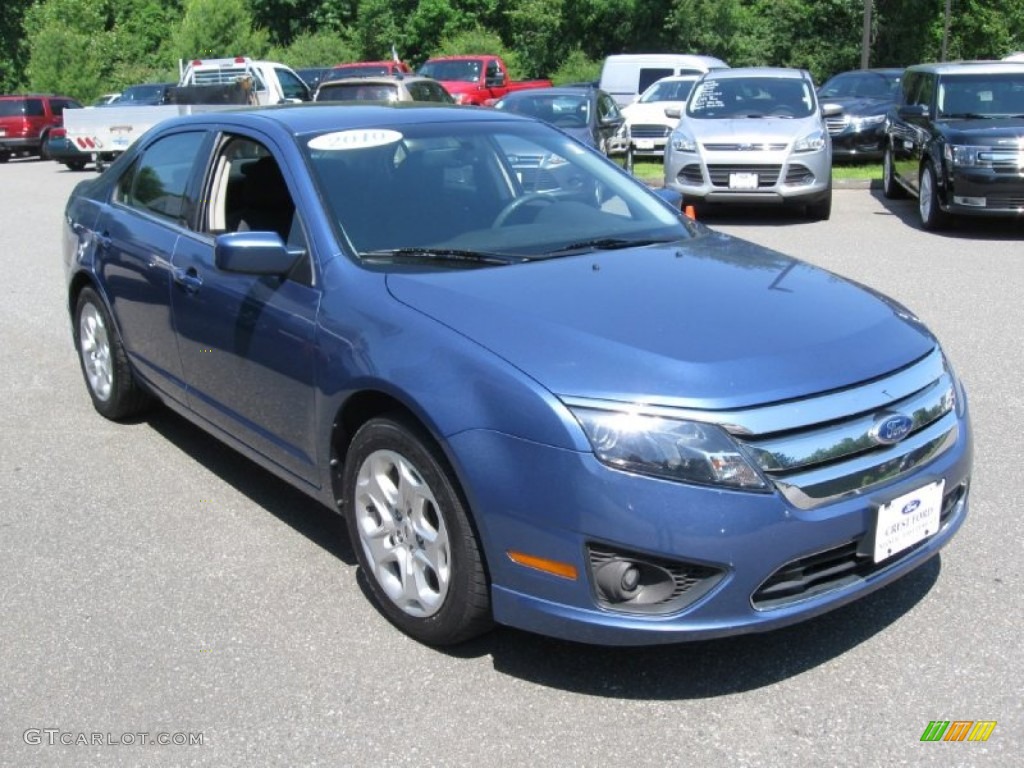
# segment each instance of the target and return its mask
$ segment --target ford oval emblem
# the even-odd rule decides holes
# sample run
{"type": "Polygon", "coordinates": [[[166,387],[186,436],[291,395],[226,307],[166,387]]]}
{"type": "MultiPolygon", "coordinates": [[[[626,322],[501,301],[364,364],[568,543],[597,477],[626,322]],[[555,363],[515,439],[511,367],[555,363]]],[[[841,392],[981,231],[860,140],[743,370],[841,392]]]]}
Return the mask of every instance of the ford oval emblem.
{"type": "Polygon", "coordinates": [[[906,437],[910,432],[913,426],[913,420],[905,415],[897,413],[889,413],[876,420],[869,434],[877,443],[888,445],[897,443],[906,437]]]}
{"type": "Polygon", "coordinates": [[[921,501],[916,499],[908,503],[902,508],[901,513],[903,515],[911,514],[913,512],[919,507],[920,507],[921,501]]]}

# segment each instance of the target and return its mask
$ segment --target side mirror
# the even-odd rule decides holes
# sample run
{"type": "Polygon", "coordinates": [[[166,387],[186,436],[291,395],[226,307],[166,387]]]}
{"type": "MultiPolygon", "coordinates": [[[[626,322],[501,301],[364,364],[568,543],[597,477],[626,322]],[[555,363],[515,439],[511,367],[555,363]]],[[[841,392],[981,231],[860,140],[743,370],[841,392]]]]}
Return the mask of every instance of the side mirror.
{"type": "Polygon", "coordinates": [[[289,252],[280,236],[274,232],[259,232],[254,231],[228,233],[218,236],[215,241],[215,266],[224,271],[253,275],[271,275],[284,276],[290,272],[300,256],[300,253],[289,252]]]}
{"type": "Polygon", "coordinates": [[[843,107],[838,104],[827,103],[820,106],[820,111],[823,117],[832,117],[841,115],[843,111],[843,107]]]}
{"type": "Polygon", "coordinates": [[[677,119],[681,117],[682,113],[682,109],[678,107],[666,107],[664,111],[665,115],[670,118],[677,119]]]}

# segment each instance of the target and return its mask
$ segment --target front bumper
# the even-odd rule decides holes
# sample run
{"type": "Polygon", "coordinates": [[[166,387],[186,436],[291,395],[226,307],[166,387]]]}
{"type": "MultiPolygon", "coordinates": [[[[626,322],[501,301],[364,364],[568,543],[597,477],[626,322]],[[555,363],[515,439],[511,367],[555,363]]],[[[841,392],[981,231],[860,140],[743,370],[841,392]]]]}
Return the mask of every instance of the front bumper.
{"type": "Polygon", "coordinates": [[[851,602],[917,568],[947,544],[967,516],[972,448],[966,420],[957,444],[916,473],[862,495],[809,510],[796,509],[777,493],[749,493],[685,485],[613,470],[598,462],[592,454],[551,448],[491,432],[468,432],[451,440],[455,455],[468,457],[457,464],[478,523],[491,576],[494,616],[498,622],[547,635],[597,644],[640,645],[677,642],[768,630],[798,622],[851,602]],[[941,476],[945,481],[947,504],[939,532],[883,563],[864,562],[833,582],[820,581],[804,592],[766,601],[763,587],[811,557],[826,553],[841,559],[844,548],[860,548],[873,534],[878,507],[941,476]],[[695,588],[693,601],[684,595],[670,612],[646,613],[607,607],[594,580],[594,551],[636,553],[657,563],[677,563],[699,578],[707,576],[706,589],[695,588]],[[574,566],[578,578],[563,578],[514,563],[508,555],[510,549],[574,566]],[[535,467],[528,478],[511,468],[535,467]]]}
{"type": "Polygon", "coordinates": [[[826,151],[791,154],[787,151],[761,152],[739,151],[684,153],[667,146],[665,158],[665,185],[681,193],[686,200],[696,202],[758,204],[803,204],[815,202],[829,196],[831,187],[831,157],[826,151]]]}
{"type": "Polygon", "coordinates": [[[1010,218],[1024,217],[1024,167],[992,168],[956,167],[948,175],[948,182],[942,200],[942,209],[960,215],[1010,218]]]}

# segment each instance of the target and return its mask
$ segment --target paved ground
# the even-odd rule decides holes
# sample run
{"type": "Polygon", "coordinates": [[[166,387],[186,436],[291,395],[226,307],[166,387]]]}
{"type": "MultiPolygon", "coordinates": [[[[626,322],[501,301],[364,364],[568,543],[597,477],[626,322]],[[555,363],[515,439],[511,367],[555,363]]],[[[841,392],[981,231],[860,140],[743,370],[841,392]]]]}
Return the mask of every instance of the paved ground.
{"type": "Polygon", "coordinates": [[[72,174],[51,163],[12,162],[0,168],[0,248],[5,264],[0,348],[0,599],[0,766],[123,765],[293,766],[308,765],[777,766],[1019,765],[1024,749],[1022,611],[1024,415],[1023,307],[1024,227],[988,222],[971,224],[942,235],[921,233],[913,224],[913,204],[887,205],[872,190],[837,190],[832,222],[810,223],[781,211],[744,211],[706,218],[712,226],[802,257],[890,293],[918,312],[942,338],[970,390],[978,443],[972,517],[942,556],[893,586],[845,609],[796,627],[765,635],[657,649],[600,649],[503,630],[449,654],[419,646],[393,630],[366,602],[340,521],[173,416],[161,412],[137,424],[114,426],[94,414],[82,385],[63,305],[59,245],[62,205],[74,183],[91,174],[72,174]],[[987,743],[920,743],[921,732],[933,720],[998,720],[987,743]],[[202,745],[148,745],[160,735],[201,734],[202,745]],[[63,741],[91,740],[94,732],[104,744],[62,746],[63,741]]]}

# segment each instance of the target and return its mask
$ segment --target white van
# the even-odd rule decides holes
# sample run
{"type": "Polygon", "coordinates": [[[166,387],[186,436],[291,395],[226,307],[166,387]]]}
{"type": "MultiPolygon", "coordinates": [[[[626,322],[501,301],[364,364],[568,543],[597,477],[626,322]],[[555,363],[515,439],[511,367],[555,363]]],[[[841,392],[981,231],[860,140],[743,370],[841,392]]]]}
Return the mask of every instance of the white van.
{"type": "Polygon", "coordinates": [[[651,53],[647,54],[624,54],[610,55],[605,59],[602,69],[599,87],[611,95],[621,107],[631,103],[655,81],[667,76],[694,74],[699,75],[714,69],[729,68],[728,64],[719,59],[705,55],[651,53]]]}

